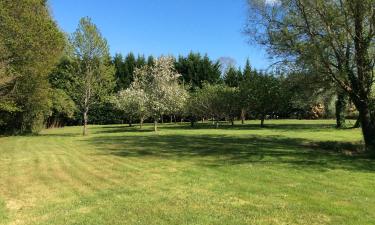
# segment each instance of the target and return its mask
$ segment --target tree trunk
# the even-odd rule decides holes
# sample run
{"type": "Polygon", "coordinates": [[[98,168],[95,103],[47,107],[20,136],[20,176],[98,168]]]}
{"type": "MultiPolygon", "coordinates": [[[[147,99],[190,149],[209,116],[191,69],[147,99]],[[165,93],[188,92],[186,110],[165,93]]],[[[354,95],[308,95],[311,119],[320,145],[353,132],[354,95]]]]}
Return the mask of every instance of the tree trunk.
{"type": "Polygon", "coordinates": [[[171,115],[170,118],[170,123],[173,123],[173,115],[171,115]]]}
{"type": "Polygon", "coordinates": [[[158,123],[157,119],[154,119],[154,131],[157,132],[157,123],[158,123]]]}
{"type": "Polygon", "coordinates": [[[375,115],[370,113],[370,102],[366,88],[365,83],[366,78],[371,78],[371,73],[373,72],[373,68],[369,66],[372,62],[369,59],[370,45],[367,41],[367,36],[363,34],[365,34],[364,29],[365,17],[363,13],[365,5],[362,1],[352,1],[353,5],[354,28],[355,32],[354,38],[355,56],[356,67],[357,71],[358,81],[353,85],[355,93],[351,93],[354,95],[352,99],[356,106],[359,112],[359,116],[361,120],[361,125],[362,131],[364,138],[366,149],[374,158],[375,155],[375,115]],[[356,96],[360,96],[360,98],[356,98],[356,96]]]}
{"type": "Polygon", "coordinates": [[[164,116],[161,116],[161,123],[164,124],[164,116]]]}
{"type": "Polygon", "coordinates": [[[265,116],[263,115],[261,115],[261,127],[264,127],[265,116]]]}
{"type": "Polygon", "coordinates": [[[234,126],[234,118],[232,118],[231,121],[231,125],[234,126]]]}
{"type": "Polygon", "coordinates": [[[337,94],[337,100],[335,105],[336,111],[336,128],[344,128],[346,123],[345,118],[345,111],[347,103],[347,99],[346,94],[341,92],[337,94]]]}
{"type": "Polygon", "coordinates": [[[144,119],[142,116],[140,119],[140,129],[144,128],[143,127],[143,123],[144,119]]]}
{"type": "Polygon", "coordinates": [[[87,111],[89,110],[85,110],[83,114],[83,136],[86,136],[87,134],[87,127],[88,117],[88,113],[87,111]]]}
{"type": "Polygon", "coordinates": [[[361,124],[362,131],[364,138],[366,150],[367,151],[374,157],[375,157],[375,120],[374,116],[372,116],[368,107],[362,107],[364,108],[359,109],[361,124]]]}
{"type": "Polygon", "coordinates": [[[245,124],[245,118],[246,114],[245,109],[242,108],[241,111],[241,124],[245,124]]]}
{"type": "Polygon", "coordinates": [[[357,119],[354,125],[353,124],[353,128],[360,128],[360,118],[357,118],[357,119]]]}
{"type": "Polygon", "coordinates": [[[219,125],[219,121],[217,120],[215,124],[216,124],[216,129],[218,129],[219,125]]]}

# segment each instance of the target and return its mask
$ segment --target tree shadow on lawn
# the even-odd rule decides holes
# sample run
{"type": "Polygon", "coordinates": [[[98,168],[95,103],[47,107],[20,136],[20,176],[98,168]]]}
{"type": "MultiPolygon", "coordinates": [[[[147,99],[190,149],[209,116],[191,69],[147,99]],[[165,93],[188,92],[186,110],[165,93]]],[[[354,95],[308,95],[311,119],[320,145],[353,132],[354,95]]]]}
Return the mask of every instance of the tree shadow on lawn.
{"type": "Polygon", "coordinates": [[[78,137],[82,136],[82,133],[81,132],[77,132],[75,133],[44,133],[36,135],[34,136],[39,137],[37,136],[46,137],[78,137]]]}
{"type": "MultiPolygon", "coordinates": [[[[159,124],[159,130],[198,130],[202,129],[223,130],[268,130],[287,131],[289,132],[295,130],[301,131],[306,130],[316,132],[329,129],[334,129],[336,125],[332,124],[323,123],[313,124],[295,124],[291,123],[275,124],[267,124],[263,127],[257,124],[238,124],[232,125],[226,122],[221,124],[218,128],[210,123],[198,123],[193,127],[190,126],[190,123],[169,123],[159,124]]],[[[103,133],[142,132],[153,132],[153,126],[146,126],[142,129],[139,129],[139,125],[137,124],[131,127],[127,125],[109,126],[105,126],[90,128],[92,130],[97,134],[103,133]]]]}
{"type": "Polygon", "coordinates": [[[152,127],[152,130],[151,127],[145,127],[142,129],[139,128],[139,125],[134,125],[131,127],[127,125],[119,125],[115,126],[105,126],[89,128],[90,131],[95,134],[109,134],[114,133],[127,133],[131,132],[144,133],[152,132],[154,131],[152,127]]]}
{"type": "Polygon", "coordinates": [[[270,129],[268,130],[287,131],[289,132],[295,130],[301,131],[306,130],[315,132],[333,128],[336,127],[332,124],[323,123],[311,124],[301,124],[285,123],[279,124],[271,123],[271,121],[268,125],[267,123],[262,127],[261,128],[260,124],[238,124],[232,125],[229,123],[224,123],[220,124],[218,128],[214,127],[216,126],[209,123],[205,123],[203,124],[201,123],[197,124],[193,127],[192,127],[185,125],[180,127],[176,126],[172,127],[166,127],[166,129],[204,129],[239,130],[263,130],[270,129]]]}
{"type": "Polygon", "coordinates": [[[368,158],[363,155],[348,156],[334,150],[356,150],[352,148],[361,148],[359,143],[357,144],[337,142],[311,142],[305,139],[286,138],[281,136],[268,136],[250,135],[246,137],[237,137],[226,135],[173,135],[143,134],[135,136],[104,136],[94,137],[88,140],[96,149],[100,151],[98,154],[109,154],[121,157],[157,157],[167,159],[193,160],[200,164],[213,167],[231,164],[286,164],[293,167],[323,171],[330,169],[336,169],[357,170],[371,172],[375,171],[375,161],[368,158]]]}

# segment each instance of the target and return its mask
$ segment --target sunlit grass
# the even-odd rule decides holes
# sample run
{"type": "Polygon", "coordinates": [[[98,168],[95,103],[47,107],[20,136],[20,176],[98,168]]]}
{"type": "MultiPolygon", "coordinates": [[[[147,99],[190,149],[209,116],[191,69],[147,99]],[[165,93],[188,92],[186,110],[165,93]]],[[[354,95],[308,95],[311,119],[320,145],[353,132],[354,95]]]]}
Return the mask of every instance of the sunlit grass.
{"type": "Polygon", "coordinates": [[[247,121],[246,125],[237,124],[233,127],[224,123],[217,130],[211,124],[199,124],[194,130],[187,124],[164,124],[158,133],[152,132],[152,126],[147,126],[142,130],[121,125],[111,126],[90,126],[88,137],[81,137],[81,127],[46,130],[39,136],[21,137],[0,137],[0,224],[193,224],[375,224],[375,162],[360,155],[349,155],[344,153],[360,147],[361,134],[359,129],[335,130],[333,120],[310,121],[283,120],[279,121],[266,121],[268,127],[260,129],[257,121],[247,121]]]}

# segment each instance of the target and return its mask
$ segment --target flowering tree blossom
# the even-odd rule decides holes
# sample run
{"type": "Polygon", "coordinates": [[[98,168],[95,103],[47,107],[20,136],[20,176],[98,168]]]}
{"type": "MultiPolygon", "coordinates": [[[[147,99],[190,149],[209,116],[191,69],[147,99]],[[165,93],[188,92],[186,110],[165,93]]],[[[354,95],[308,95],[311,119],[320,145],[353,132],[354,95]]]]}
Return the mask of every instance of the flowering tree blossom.
{"type": "Polygon", "coordinates": [[[180,75],[175,70],[174,65],[174,61],[172,57],[161,57],[155,61],[153,66],[144,66],[135,70],[134,82],[132,84],[132,88],[145,91],[147,98],[147,107],[149,114],[154,119],[154,130],[157,131],[157,123],[161,116],[181,108],[182,110],[184,102],[186,102],[187,96],[186,90],[178,82],[180,75]]]}
{"type": "Polygon", "coordinates": [[[148,114],[147,107],[146,102],[147,104],[147,96],[143,89],[136,89],[132,87],[129,88],[121,91],[113,98],[113,102],[115,106],[115,107],[124,112],[129,121],[129,125],[132,126],[132,123],[133,119],[138,118],[140,121],[140,128],[142,129],[143,122],[146,118],[148,114]]]}

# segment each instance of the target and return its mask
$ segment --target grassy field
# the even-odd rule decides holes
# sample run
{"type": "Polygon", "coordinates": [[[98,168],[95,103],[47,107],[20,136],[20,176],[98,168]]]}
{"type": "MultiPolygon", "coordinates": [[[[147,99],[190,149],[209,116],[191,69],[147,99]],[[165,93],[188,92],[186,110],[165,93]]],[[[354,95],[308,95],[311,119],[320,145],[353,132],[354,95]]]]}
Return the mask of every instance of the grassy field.
{"type": "Polygon", "coordinates": [[[285,120],[281,121],[266,121],[268,127],[260,129],[257,121],[248,121],[246,125],[223,125],[217,129],[208,124],[201,124],[195,129],[191,129],[188,124],[180,125],[164,124],[158,133],[151,132],[152,127],[148,126],[143,130],[121,126],[91,126],[87,137],[80,136],[81,128],[74,127],[46,130],[39,136],[21,137],[0,137],[0,224],[110,224],[327,224],[375,224],[375,162],[359,155],[342,154],[331,150],[352,150],[361,139],[360,129],[335,130],[333,121],[303,121],[285,120]]]}

